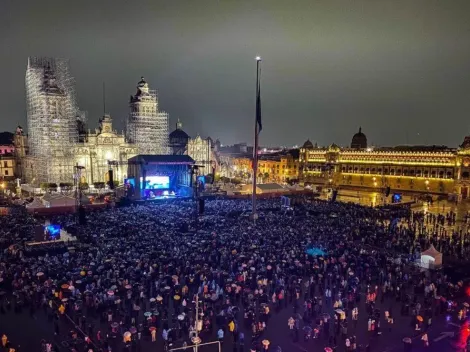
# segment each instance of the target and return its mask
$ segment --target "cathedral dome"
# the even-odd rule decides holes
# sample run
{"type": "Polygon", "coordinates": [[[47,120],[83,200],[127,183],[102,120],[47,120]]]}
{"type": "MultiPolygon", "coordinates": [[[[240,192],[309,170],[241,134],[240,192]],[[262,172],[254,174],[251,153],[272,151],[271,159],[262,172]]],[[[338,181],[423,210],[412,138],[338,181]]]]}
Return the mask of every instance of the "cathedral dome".
{"type": "Polygon", "coordinates": [[[305,149],[313,149],[314,147],[313,143],[308,139],[303,145],[302,148],[305,149]]]}
{"type": "Polygon", "coordinates": [[[359,149],[363,149],[367,148],[367,138],[365,134],[363,133],[361,128],[360,127],[358,133],[354,134],[354,135],[351,142],[351,148],[359,149]]]}
{"type": "Polygon", "coordinates": [[[188,134],[182,130],[182,123],[178,120],[175,130],[171,132],[169,136],[170,140],[187,140],[190,138],[188,134]]]}
{"type": "Polygon", "coordinates": [[[177,129],[173,131],[172,131],[169,136],[170,139],[188,139],[190,138],[188,134],[182,130],[181,129],[177,129]]]}

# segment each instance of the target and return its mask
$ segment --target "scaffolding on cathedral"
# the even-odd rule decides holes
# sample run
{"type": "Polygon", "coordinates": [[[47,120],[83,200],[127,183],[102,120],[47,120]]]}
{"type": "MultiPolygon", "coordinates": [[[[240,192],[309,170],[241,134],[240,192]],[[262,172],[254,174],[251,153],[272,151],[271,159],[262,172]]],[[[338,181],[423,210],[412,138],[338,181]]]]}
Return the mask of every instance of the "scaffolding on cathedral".
{"type": "Polygon", "coordinates": [[[156,91],[150,89],[143,76],[137,86],[137,94],[130,96],[130,113],[127,122],[127,137],[128,141],[137,145],[140,154],[169,154],[168,136],[169,132],[168,117],[167,113],[159,111],[158,106],[158,99],[156,91]]]}
{"type": "Polygon", "coordinates": [[[44,183],[73,182],[74,169],[73,146],[78,142],[77,115],[78,111],[75,94],[74,79],[70,76],[68,61],[63,59],[29,57],[25,80],[26,86],[27,114],[28,123],[29,161],[26,166],[25,172],[29,182],[37,184],[44,183]]]}

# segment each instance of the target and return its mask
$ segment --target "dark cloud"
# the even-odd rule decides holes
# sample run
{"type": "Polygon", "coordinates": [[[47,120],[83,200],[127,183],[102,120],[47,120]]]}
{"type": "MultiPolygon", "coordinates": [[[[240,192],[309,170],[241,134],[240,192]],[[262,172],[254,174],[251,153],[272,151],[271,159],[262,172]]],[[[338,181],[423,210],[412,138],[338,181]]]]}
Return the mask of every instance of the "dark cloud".
{"type": "Polygon", "coordinates": [[[3,82],[0,86],[1,130],[13,130],[17,123],[25,125],[24,73],[28,56],[53,56],[70,58],[72,72],[76,79],[80,108],[88,111],[92,129],[102,111],[102,82],[106,81],[108,109],[121,129],[126,118],[128,98],[142,74],[159,93],[161,108],[170,113],[172,129],[177,118],[181,118],[188,133],[220,138],[224,143],[251,140],[254,119],[255,55],[263,56],[263,130],[261,143],[266,145],[299,144],[308,138],[323,144],[347,144],[360,125],[371,141],[376,144],[424,143],[458,145],[469,128],[470,94],[470,40],[469,1],[398,0],[382,1],[211,0],[145,1],[2,0],[0,4],[0,71],[3,82]]]}

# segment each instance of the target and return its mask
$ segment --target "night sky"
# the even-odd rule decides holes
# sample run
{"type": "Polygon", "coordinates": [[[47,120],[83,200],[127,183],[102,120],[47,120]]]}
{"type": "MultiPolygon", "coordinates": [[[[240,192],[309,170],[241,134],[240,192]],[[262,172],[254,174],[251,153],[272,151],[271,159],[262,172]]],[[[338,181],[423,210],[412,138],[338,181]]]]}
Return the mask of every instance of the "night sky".
{"type": "Polygon", "coordinates": [[[128,100],[141,76],[145,77],[151,86],[159,91],[160,107],[170,114],[172,131],[178,117],[182,120],[184,129],[190,134],[220,138],[223,144],[252,140],[255,105],[255,55],[263,57],[262,79],[263,130],[261,136],[261,145],[286,145],[301,144],[308,138],[322,145],[334,143],[346,146],[360,125],[373,145],[415,144],[444,144],[456,147],[470,131],[470,1],[438,0],[343,1],[287,0],[164,0],[137,1],[105,0],[0,0],[0,73],[3,81],[0,85],[0,130],[13,130],[17,124],[26,125],[24,77],[28,56],[69,57],[80,109],[88,111],[90,128],[94,128],[103,111],[102,82],[107,82],[107,109],[119,130],[123,129],[128,110],[128,100]]]}

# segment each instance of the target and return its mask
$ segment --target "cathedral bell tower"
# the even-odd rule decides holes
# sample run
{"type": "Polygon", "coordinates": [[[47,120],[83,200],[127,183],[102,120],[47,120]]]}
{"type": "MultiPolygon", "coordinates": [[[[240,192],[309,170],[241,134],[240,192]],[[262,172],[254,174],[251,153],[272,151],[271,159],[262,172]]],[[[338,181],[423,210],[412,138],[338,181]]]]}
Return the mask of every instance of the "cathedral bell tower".
{"type": "Polygon", "coordinates": [[[103,133],[110,133],[113,131],[112,126],[112,119],[110,115],[106,114],[100,119],[100,132],[103,133]]]}

